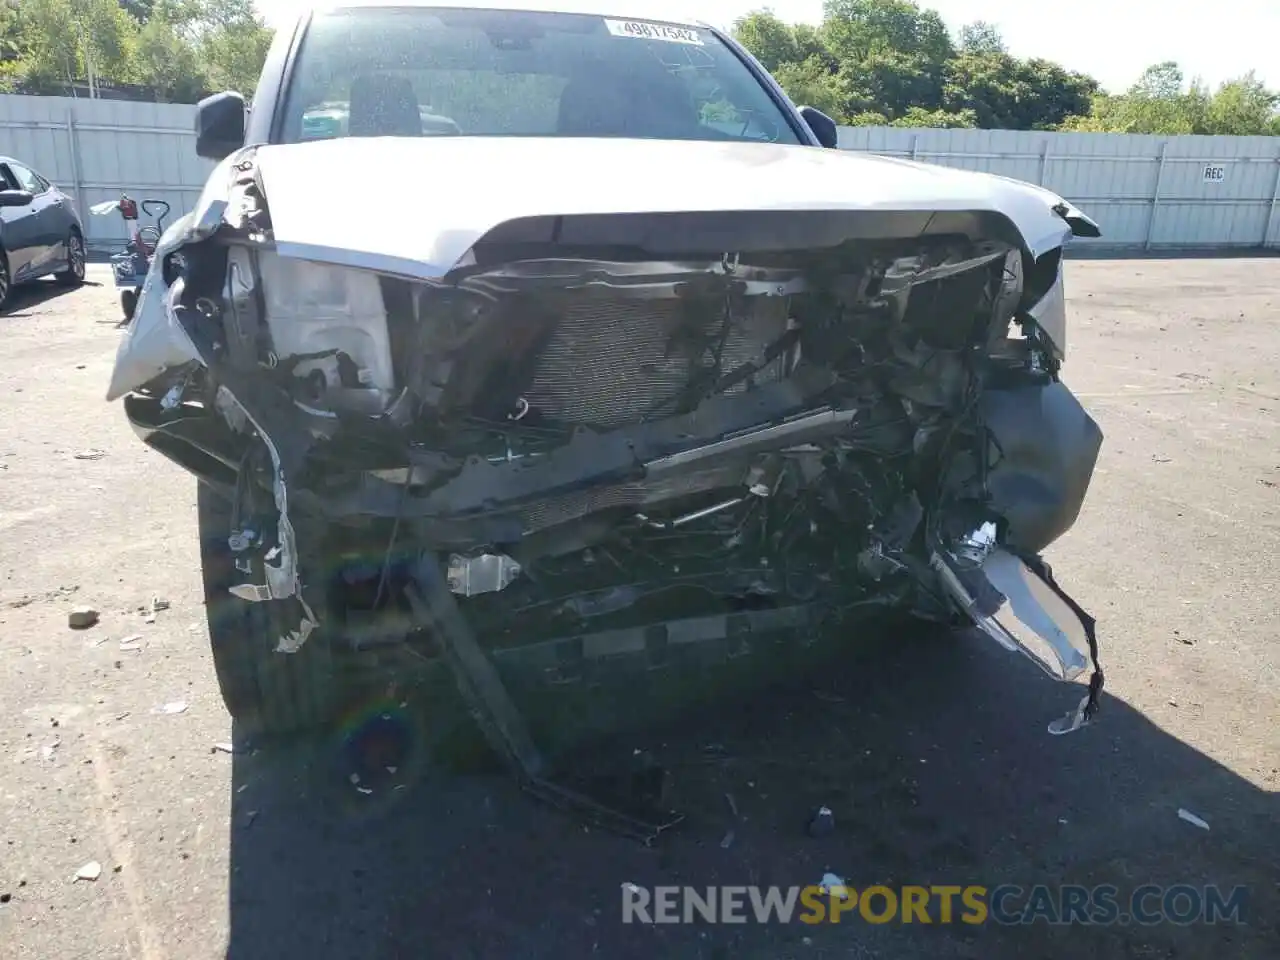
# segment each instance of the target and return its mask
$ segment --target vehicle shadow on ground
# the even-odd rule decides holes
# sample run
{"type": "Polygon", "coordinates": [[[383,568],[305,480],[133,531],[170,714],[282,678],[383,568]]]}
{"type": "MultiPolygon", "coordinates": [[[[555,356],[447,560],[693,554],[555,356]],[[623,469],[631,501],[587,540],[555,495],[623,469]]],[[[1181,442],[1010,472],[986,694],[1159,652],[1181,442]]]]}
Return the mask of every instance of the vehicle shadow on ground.
{"type": "MultiPolygon", "coordinates": [[[[497,774],[446,775],[404,763],[386,783],[350,782],[350,763],[330,738],[235,757],[228,960],[315,958],[625,958],[940,957],[1259,958],[1280,956],[1280,917],[1274,864],[1280,859],[1280,802],[1167,734],[1122,701],[1108,697],[1097,723],[1065,738],[1046,735],[1046,724],[1073,706],[1079,696],[978,636],[935,633],[925,636],[877,636],[806,679],[690,713],[661,731],[617,739],[582,759],[647,749],[670,770],[671,800],[689,819],[651,848],[593,830],[529,800],[497,774]],[[829,869],[858,889],[871,884],[1115,884],[1125,892],[1142,883],[1249,886],[1245,925],[1083,927],[868,924],[853,914],[835,925],[623,925],[621,885],[815,885],[829,869]],[[815,839],[804,830],[811,811],[822,804],[834,811],[835,832],[815,839]],[[1211,822],[1208,833],[1177,818],[1183,806],[1211,822]]],[[[373,701],[345,728],[348,733],[383,708],[373,701]]]]}
{"type": "MultiPolygon", "coordinates": [[[[8,300],[0,310],[0,319],[19,319],[31,316],[30,311],[46,302],[59,296],[74,293],[76,288],[63,286],[52,280],[45,279],[19,284],[11,289],[8,300]]],[[[85,280],[83,286],[102,286],[97,281],[85,280]]]]}

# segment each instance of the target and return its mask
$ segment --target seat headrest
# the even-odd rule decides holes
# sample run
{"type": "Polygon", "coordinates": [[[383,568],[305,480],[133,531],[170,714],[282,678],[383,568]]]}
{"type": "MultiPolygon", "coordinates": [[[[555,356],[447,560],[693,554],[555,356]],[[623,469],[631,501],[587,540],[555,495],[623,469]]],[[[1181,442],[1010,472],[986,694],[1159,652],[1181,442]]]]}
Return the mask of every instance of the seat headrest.
{"type": "Polygon", "coordinates": [[[609,69],[582,72],[572,77],[562,92],[557,129],[560,134],[569,136],[636,137],[683,139],[696,135],[697,112],[686,88],[678,79],[663,71],[632,71],[625,81],[615,81],[609,69]]]}
{"type": "Polygon", "coordinates": [[[348,132],[350,136],[422,136],[422,123],[418,101],[408,78],[382,74],[358,76],[352,83],[350,90],[348,132]]]}

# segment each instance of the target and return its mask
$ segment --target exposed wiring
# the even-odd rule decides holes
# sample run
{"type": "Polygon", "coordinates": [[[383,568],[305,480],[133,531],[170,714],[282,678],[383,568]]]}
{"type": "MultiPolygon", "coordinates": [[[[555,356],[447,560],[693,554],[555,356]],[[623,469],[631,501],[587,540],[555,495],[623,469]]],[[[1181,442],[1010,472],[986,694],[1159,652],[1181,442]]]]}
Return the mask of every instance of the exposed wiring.
{"type": "Polygon", "coordinates": [[[378,610],[388,582],[393,552],[397,539],[404,506],[408,496],[412,470],[406,479],[398,502],[391,532],[380,575],[377,589],[372,606],[373,611],[378,610]]]}

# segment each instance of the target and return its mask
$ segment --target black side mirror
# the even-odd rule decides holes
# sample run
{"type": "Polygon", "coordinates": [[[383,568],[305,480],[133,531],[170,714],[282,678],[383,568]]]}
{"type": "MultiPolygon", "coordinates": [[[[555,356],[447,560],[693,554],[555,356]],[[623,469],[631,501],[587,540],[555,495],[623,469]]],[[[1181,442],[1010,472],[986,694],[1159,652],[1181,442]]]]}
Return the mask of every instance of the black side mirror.
{"type": "Polygon", "coordinates": [[[22,207],[32,203],[34,198],[30,192],[19,190],[0,190],[0,207],[22,207]]]}
{"type": "Polygon", "coordinates": [[[246,104],[243,96],[234,92],[223,92],[206,97],[198,103],[195,122],[195,130],[197,139],[196,152],[200,157],[213,160],[222,160],[244,145],[246,122],[246,104]]]}
{"type": "Polygon", "coordinates": [[[799,106],[798,111],[821,145],[826,148],[836,148],[838,144],[838,130],[837,125],[833,119],[815,108],[808,106],[799,106]]]}

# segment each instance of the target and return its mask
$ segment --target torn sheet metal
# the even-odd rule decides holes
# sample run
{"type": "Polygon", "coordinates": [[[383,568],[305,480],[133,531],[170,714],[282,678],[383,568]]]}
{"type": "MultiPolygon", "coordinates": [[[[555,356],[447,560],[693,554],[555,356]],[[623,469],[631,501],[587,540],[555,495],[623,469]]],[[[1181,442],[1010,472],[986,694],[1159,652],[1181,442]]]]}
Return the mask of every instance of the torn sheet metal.
{"type": "Polygon", "coordinates": [[[208,238],[223,224],[228,205],[228,191],[237,167],[244,156],[256,148],[248,148],[223,160],[211,174],[194,210],[178,219],[165,230],[157,244],[151,268],[139,294],[133,317],[119,344],[106,399],[109,403],[147,383],[167,370],[201,358],[180,324],[174,319],[171,307],[173,292],[165,290],[164,265],[169,255],[182,247],[208,238]]]}
{"type": "Polygon", "coordinates": [[[301,611],[297,627],[285,630],[278,639],[276,651],[286,653],[295,653],[303,646],[319,621],[303,597],[297,562],[298,554],[295,531],[289,517],[288,493],[278,448],[246,408],[225,386],[220,386],[216,400],[217,406],[235,410],[251,424],[267,449],[272,462],[273,475],[272,490],[278,513],[277,530],[279,544],[263,558],[264,584],[235,584],[228,589],[231,594],[246,601],[263,602],[296,597],[301,611]]]}
{"type": "Polygon", "coordinates": [[[998,546],[991,550],[979,568],[961,571],[939,554],[934,555],[934,564],[949,592],[980,628],[1007,650],[1022,652],[1051,676],[1060,681],[1074,680],[1088,668],[1089,646],[1084,626],[1055,592],[1019,559],[998,546]]]}
{"type": "Polygon", "coordinates": [[[1094,669],[1088,692],[1075,709],[1049,725],[1049,732],[1058,736],[1086,726],[1096,712],[1104,676],[1097,658],[1095,622],[1057,586],[1047,565],[1037,559],[1026,561],[998,546],[992,548],[978,567],[964,568],[935,552],[932,562],[948,592],[972,618],[976,625],[1007,650],[1021,652],[1053,678],[1065,682],[1078,679],[1092,664],[1094,669]]]}
{"type": "Polygon", "coordinates": [[[980,569],[989,582],[1005,599],[995,615],[977,618],[980,627],[1010,649],[1019,649],[1027,654],[1051,676],[1064,681],[1075,680],[1089,667],[1089,645],[1085,627],[1058,594],[1016,557],[997,547],[984,560],[980,569]]]}
{"type": "Polygon", "coordinates": [[[226,387],[222,385],[218,392],[218,402],[235,406],[253,426],[268,451],[273,466],[272,490],[278,513],[279,548],[263,560],[266,584],[254,586],[234,587],[230,592],[247,600],[283,599],[300,592],[297,573],[297,551],[295,533],[288,514],[288,495],[279,453],[274,443],[249,412],[226,387]]]}

